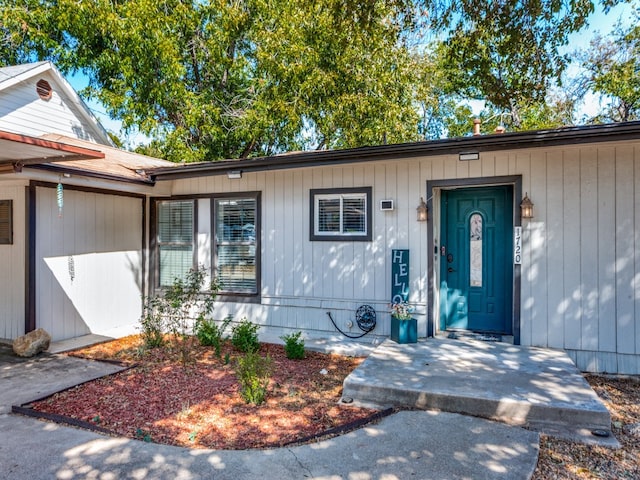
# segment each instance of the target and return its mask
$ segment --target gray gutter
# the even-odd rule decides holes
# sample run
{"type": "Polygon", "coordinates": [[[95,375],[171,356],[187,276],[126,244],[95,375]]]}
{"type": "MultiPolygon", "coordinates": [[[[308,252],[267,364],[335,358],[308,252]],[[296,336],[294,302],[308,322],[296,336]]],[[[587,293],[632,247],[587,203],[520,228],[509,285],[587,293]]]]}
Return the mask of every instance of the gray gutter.
{"type": "Polygon", "coordinates": [[[463,137],[449,139],[347,149],[303,152],[256,158],[187,164],[175,167],[164,167],[146,170],[153,180],[161,181],[212,175],[225,175],[231,171],[252,172],[270,170],[299,168],[428,156],[455,154],[466,152],[482,152],[531,148],[640,139],[640,121],[632,122],[570,127],[565,127],[557,129],[463,137]]]}
{"type": "Polygon", "coordinates": [[[156,182],[149,177],[144,177],[139,179],[119,176],[119,175],[98,172],[77,168],[52,164],[46,164],[28,165],[27,167],[29,168],[48,171],[62,174],[66,173],[77,176],[94,178],[102,180],[115,181],[119,182],[139,185],[154,186],[156,182]]]}

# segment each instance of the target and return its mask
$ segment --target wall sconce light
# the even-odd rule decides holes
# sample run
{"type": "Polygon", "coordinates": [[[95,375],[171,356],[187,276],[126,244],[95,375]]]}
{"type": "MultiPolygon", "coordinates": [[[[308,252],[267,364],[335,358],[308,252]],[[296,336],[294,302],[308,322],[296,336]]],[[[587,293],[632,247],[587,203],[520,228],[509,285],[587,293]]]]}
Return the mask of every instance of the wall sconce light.
{"type": "Polygon", "coordinates": [[[231,179],[241,179],[242,177],[242,171],[238,170],[234,170],[236,171],[229,171],[227,174],[228,178],[231,179]]]}
{"type": "Polygon", "coordinates": [[[420,203],[416,210],[417,210],[417,221],[420,222],[426,222],[428,219],[428,211],[427,206],[422,196],[420,199],[420,203]]]}
{"type": "Polygon", "coordinates": [[[459,153],[459,161],[472,161],[479,160],[479,152],[463,152],[459,153]]]}
{"type": "Polygon", "coordinates": [[[520,204],[521,212],[521,218],[526,219],[524,218],[528,219],[533,218],[533,209],[534,205],[528,196],[528,193],[525,193],[525,195],[520,204]]]}

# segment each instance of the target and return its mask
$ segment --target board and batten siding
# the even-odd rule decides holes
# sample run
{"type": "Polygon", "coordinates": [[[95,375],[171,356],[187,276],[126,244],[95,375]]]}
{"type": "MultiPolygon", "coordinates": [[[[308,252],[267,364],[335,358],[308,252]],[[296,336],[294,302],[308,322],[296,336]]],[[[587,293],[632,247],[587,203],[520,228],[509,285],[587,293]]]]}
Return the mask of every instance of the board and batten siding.
{"type": "Polygon", "coordinates": [[[10,87],[0,93],[2,100],[0,104],[0,130],[34,136],[40,136],[46,134],[57,133],[93,142],[99,142],[94,131],[87,127],[87,121],[83,120],[78,108],[65,94],[62,89],[56,87],[56,79],[50,74],[46,72],[41,75],[33,77],[25,81],[10,87]],[[52,97],[48,100],[41,99],[36,92],[36,83],[41,79],[47,80],[53,88],[52,97]]]}
{"type": "Polygon", "coordinates": [[[580,369],[588,371],[640,374],[640,147],[631,143],[586,146],[521,152],[516,158],[522,159],[523,188],[535,203],[533,219],[523,221],[525,253],[522,269],[522,285],[521,326],[522,344],[565,349],[580,369]]]}
{"type": "MultiPolygon", "coordinates": [[[[426,254],[427,224],[416,222],[416,209],[425,187],[419,163],[393,162],[387,164],[361,165],[325,168],[313,168],[244,174],[242,179],[230,180],[224,175],[174,181],[172,195],[180,195],[262,191],[261,304],[224,303],[216,305],[215,316],[220,319],[230,314],[239,319],[245,316],[253,321],[273,327],[335,332],[326,312],[331,312],[339,327],[353,334],[361,333],[357,327],[347,328],[347,322],[355,322],[355,312],[360,305],[367,304],[376,308],[378,324],[374,334],[390,335],[388,304],[390,300],[391,249],[410,249],[410,268],[412,275],[410,290],[411,301],[417,306],[416,317],[422,332],[426,333],[426,276],[421,264],[426,264],[426,254]],[[372,186],[373,238],[371,242],[329,241],[309,241],[310,190],[318,188],[344,188],[372,186]],[[380,211],[379,202],[384,199],[394,199],[395,210],[388,212],[380,211]]],[[[200,199],[198,206],[200,244],[209,242],[210,225],[199,223],[210,217],[210,201],[200,199]]],[[[211,260],[203,257],[203,250],[199,248],[198,261],[207,264],[211,260]]]]}
{"type": "Polygon", "coordinates": [[[79,191],[65,187],[62,216],[59,212],[55,188],[36,187],[36,327],[42,327],[50,333],[54,341],[71,338],[91,333],[117,337],[133,333],[141,315],[142,247],[142,202],[140,198],[79,191]]]}
{"type": "Polygon", "coordinates": [[[26,185],[22,182],[16,182],[0,180],[0,200],[13,200],[13,245],[0,245],[0,298],[0,339],[12,340],[24,334],[25,320],[25,222],[26,215],[25,211],[26,185]]]}
{"type": "MultiPolygon", "coordinates": [[[[523,222],[523,257],[521,282],[520,329],[522,345],[565,349],[581,370],[640,374],[640,142],[609,143],[481,153],[479,161],[461,162],[454,155],[250,173],[237,180],[214,176],[173,181],[173,195],[206,194],[235,191],[262,191],[262,304],[220,304],[217,311],[243,317],[274,327],[335,332],[325,313],[330,310],[343,329],[361,303],[373,305],[378,314],[377,334],[389,335],[388,306],[391,284],[391,249],[407,247],[410,251],[410,301],[416,305],[420,337],[426,334],[428,274],[427,228],[433,228],[436,241],[439,233],[437,200],[426,224],[416,222],[416,209],[421,196],[427,198],[426,181],[522,175],[522,190],[534,201],[534,218],[523,222]],[[309,242],[309,190],[316,188],[333,188],[371,186],[373,206],[373,239],[369,242],[309,242]],[[395,211],[379,211],[379,200],[394,199],[395,211]]],[[[514,199],[517,210],[520,199],[514,199]]]]}

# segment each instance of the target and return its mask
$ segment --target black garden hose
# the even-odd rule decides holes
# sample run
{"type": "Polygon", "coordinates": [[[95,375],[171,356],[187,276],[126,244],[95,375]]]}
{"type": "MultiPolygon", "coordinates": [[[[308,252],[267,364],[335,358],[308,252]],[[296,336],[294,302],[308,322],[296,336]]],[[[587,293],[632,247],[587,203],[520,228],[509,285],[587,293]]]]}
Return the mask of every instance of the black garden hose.
{"type": "Polygon", "coordinates": [[[376,314],[374,309],[368,305],[361,305],[356,312],[356,322],[358,326],[363,332],[361,335],[352,335],[345,332],[340,329],[332,317],[331,312],[326,312],[329,318],[336,329],[347,338],[356,339],[361,338],[375,329],[376,323],[376,314]]]}

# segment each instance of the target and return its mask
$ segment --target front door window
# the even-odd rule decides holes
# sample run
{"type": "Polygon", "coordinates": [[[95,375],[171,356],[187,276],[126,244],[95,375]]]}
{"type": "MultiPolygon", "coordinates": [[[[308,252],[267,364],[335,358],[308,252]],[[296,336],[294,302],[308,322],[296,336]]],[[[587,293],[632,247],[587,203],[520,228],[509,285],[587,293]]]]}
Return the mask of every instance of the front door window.
{"type": "Polygon", "coordinates": [[[478,212],[470,216],[470,287],[482,287],[483,260],[482,256],[483,240],[483,230],[482,232],[483,221],[482,217],[478,212]]]}

